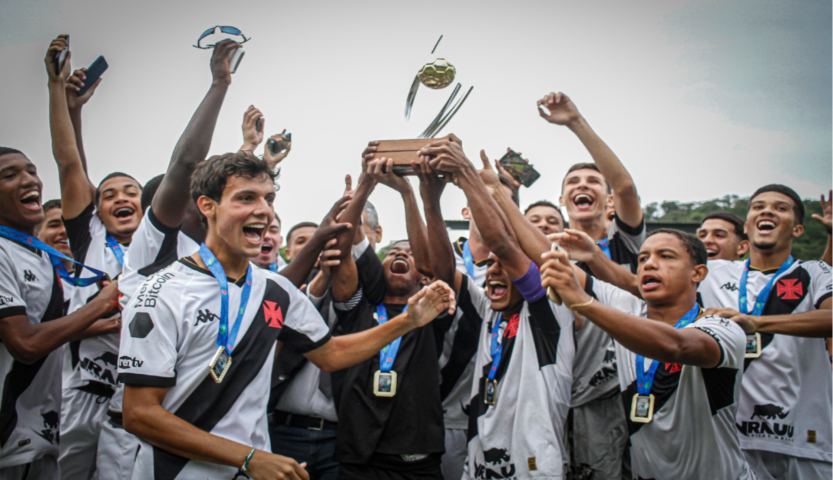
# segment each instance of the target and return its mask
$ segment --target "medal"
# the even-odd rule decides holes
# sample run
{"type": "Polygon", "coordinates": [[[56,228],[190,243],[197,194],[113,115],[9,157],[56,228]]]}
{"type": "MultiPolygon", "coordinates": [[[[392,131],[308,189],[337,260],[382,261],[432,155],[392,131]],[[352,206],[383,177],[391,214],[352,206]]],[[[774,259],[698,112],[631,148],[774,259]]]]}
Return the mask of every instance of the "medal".
{"type": "MultiPolygon", "coordinates": [[[[391,397],[395,396],[397,388],[397,373],[391,370],[398,352],[402,337],[400,337],[384,347],[380,352],[380,369],[375,372],[373,382],[373,394],[380,397],[391,397]]],[[[378,304],[375,316],[379,325],[382,325],[388,321],[388,316],[386,308],[383,304],[378,304]]],[[[407,312],[407,304],[402,312],[407,312]]]]}
{"type": "MultiPolygon", "coordinates": [[[[641,355],[636,355],[636,366],[635,364],[637,393],[633,397],[630,416],[630,421],[638,423],[650,423],[653,418],[655,401],[655,397],[651,392],[654,381],[655,375],[659,366],[660,362],[656,360],[651,360],[651,364],[646,372],[645,367],[645,357],[641,355]]],[[[695,321],[700,313],[700,307],[696,302],[693,307],[674,325],[675,329],[683,328],[695,321]]]]}
{"type": "Polygon", "coordinates": [[[645,395],[635,394],[633,397],[630,418],[631,421],[637,423],[650,423],[653,417],[655,401],[655,396],[652,394],[645,395]]]}
{"type": "Polygon", "coordinates": [[[490,352],[492,357],[492,365],[489,371],[488,378],[486,379],[484,395],[484,403],[487,405],[496,405],[497,387],[496,373],[499,366],[502,354],[502,343],[500,340],[502,336],[500,330],[502,322],[502,313],[493,326],[491,334],[491,348],[490,352]]]}
{"type": "Polygon", "coordinates": [[[198,254],[218,282],[220,288],[221,304],[221,311],[217,341],[217,350],[209,365],[209,373],[216,383],[221,383],[231,367],[232,361],[231,354],[248,302],[252,284],[252,269],[250,264],[247,269],[246,280],[242,290],[240,304],[234,325],[229,333],[229,306],[228,281],[222,266],[208,247],[202,242],[198,254]]]}
{"type": "Polygon", "coordinates": [[[484,397],[484,403],[487,405],[496,405],[497,381],[487,379],[484,397]]]}
{"type": "Polygon", "coordinates": [[[397,379],[397,374],[395,371],[383,372],[381,370],[377,370],[374,375],[373,392],[376,396],[383,397],[392,397],[396,395],[397,379]]]}
{"type": "Polygon", "coordinates": [[[747,333],[746,336],[746,347],[745,358],[757,358],[761,356],[761,338],[760,333],[756,332],[751,334],[747,333]]]}
{"type": "Polygon", "coordinates": [[[232,358],[228,353],[225,347],[220,346],[209,365],[209,372],[216,383],[221,383],[232,363],[232,358]]]}

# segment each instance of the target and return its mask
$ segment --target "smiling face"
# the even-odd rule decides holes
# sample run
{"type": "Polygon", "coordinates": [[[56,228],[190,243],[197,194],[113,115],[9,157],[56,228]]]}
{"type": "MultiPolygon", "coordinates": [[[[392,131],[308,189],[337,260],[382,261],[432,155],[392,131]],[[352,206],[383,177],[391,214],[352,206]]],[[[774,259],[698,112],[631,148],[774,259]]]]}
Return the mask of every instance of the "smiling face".
{"type": "Polygon", "coordinates": [[[218,245],[232,254],[253,258],[261,254],[263,239],[267,228],[274,218],[274,214],[272,205],[275,197],[274,182],[265,174],[254,178],[239,176],[228,177],[219,203],[206,196],[198,197],[198,207],[208,222],[208,233],[206,243],[218,245]]]}
{"type": "Polygon", "coordinates": [[[121,241],[128,241],[139,225],[142,217],[141,204],[141,188],[139,184],[129,177],[117,176],[105,180],[99,187],[99,198],[97,208],[99,217],[109,233],[121,241]]]}
{"type": "Polygon", "coordinates": [[[676,303],[683,299],[696,295],[697,284],[705,278],[707,271],[706,265],[695,265],[691,255],[687,251],[681,239],[675,235],[666,233],[658,233],[647,238],[643,244],[638,255],[638,267],[637,276],[640,291],[645,301],[654,305],[666,305],[676,303]]]}
{"type": "Polygon", "coordinates": [[[739,236],[735,231],[735,227],[731,222],[717,218],[710,218],[703,222],[697,232],[697,236],[704,244],[706,248],[709,260],[727,260],[734,261],[739,259],[745,254],[749,247],[748,242],[739,236]]]}
{"type": "Polygon", "coordinates": [[[38,239],[67,256],[72,258],[72,254],[69,245],[68,238],[62,218],[62,212],[61,208],[52,208],[44,212],[45,217],[43,221],[39,226],[37,234],[38,239]]]}
{"type": "Polygon", "coordinates": [[[803,232],[803,225],[796,225],[796,217],[794,211],[795,204],[791,198],[783,194],[771,191],[762,193],[751,199],[745,225],[745,229],[751,244],[755,249],[768,251],[787,249],[791,248],[793,239],[798,238],[803,232]]]}
{"type": "Polygon", "coordinates": [[[554,233],[561,233],[564,229],[563,219],[557,210],[548,206],[537,206],[529,209],[524,216],[543,233],[547,235],[554,233]]]}
{"type": "Polygon", "coordinates": [[[264,234],[263,242],[261,246],[261,253],[252,261],[263,268],[267,268],[271,265],[276,262],[283,240],[281,233],[280,225],[275,217],[264,234]]]}
{"type": "Polygon", "coordinates": [[[561,205],[566,207],[571,222],[586,222],[595,220],[603,221],[607,203],[608,192],[605,180],[601,173],[588,168],[583,168],[569,173],[565,178],[560,199],[561,205]]]}
{"type": "Polygon", "coordinates": [[[0,212],[3,224],[27,234],[33,234],[35,228],[44,218],[41,200],[42,183],[37,174],[37,169],[33,163],[23,155],[18,153],[7,153],[0,156],[0,212]]]}
{"type": "Polygon", "coordinates": [[[488,268],[486,274],[486,293],[491,303],[491,308],[496,311],[502,312],[513,308],[523,302],[523,298],[506,271],[502,269],[500,261],[494,254],[490,254],[489,258],[487,261],[488,268]]]}
{"type": "Polygon", "coordinates": [[[409,296],[415,293],[420,288],[422,276],[417,269],[410,245],[408,241],[402,241],[391,246],[387,252],[382,263],[388,292],[391,296],[409,296]]]}

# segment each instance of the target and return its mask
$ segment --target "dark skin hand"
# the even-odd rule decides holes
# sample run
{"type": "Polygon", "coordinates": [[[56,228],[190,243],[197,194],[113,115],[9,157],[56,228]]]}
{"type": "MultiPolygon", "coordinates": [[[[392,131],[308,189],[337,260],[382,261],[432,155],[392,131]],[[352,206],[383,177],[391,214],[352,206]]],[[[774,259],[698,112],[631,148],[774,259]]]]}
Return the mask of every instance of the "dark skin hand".
{"type": "Polygon", "coordinates": [[[198,163],[203,161],[207,156],[223,101],[231,81],[229,65],[229,53],[242,46],[228,39],[217,44],[213,52],[210,65],[212,76],[211,87],[190,121],[175,147],[168,169],[152,201],[152,208],[155,216],[168,228],[178,228],[182,223],[189,205],[192,201],[189,189],[181,186],[189,185],[190,179],[198,163]]]}

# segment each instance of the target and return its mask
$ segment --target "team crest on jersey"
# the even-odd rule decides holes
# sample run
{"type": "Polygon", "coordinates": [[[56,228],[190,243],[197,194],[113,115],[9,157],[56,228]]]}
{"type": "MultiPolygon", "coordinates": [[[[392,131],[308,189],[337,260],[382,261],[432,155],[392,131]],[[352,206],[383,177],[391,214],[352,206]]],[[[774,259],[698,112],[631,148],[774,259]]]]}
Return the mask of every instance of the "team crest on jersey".
{"type": "Polygon", "coordinates": [[[798,279],[781,278],[776,285],[777,295],[783,300],[800,300],[803,295],[803,286],[798,279]]]}
{"type": "Polygon", "coordinates": [[[680,372],[682,369],[682,365],[674,363],[665,363],[665,368],[668,373],[673,373],[680,372]]]}
{"type": "Polygon", "coordinates": [[[506,338],[514,338],[517,334],[519,326],[520,320],[520,314],[514,314],[510,319],[507,325],[505,335],[506,338]]]}
{"type": "Polygon", "coordinates": [[[264,300],[263,305],[263,310],[265,321],[270,328],[282,328],[283,326],[284,320],[281,307],[275,302],[264,300]]]}
{"type": "Polygon", "coordinates": [[[44,428],[39,431],[32,429],[35,433],[45,440],[54,445],[59,442],[59,430],[60,416],[58,412],[54,410],[41,414],[44,428]]]}
{"type": "Polygon", "coordinates": [[[493,448],[483,452],[485,464],[482,465],[475,462],[475,479],[515,479],[516,471],[515,463],[511,463],[511,457],[507,449],[493,448]]]}

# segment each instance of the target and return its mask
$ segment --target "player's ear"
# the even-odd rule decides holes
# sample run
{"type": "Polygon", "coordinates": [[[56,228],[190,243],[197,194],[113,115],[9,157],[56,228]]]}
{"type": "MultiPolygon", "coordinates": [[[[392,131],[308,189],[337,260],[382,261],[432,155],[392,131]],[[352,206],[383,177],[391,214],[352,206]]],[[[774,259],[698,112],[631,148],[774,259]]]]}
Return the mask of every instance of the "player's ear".
{"type": "Polygon", "coordinates": [[[469,220],[471,219],[471,216],[469,207],[464,207],[461,212],[464,219],[469,220]]]}
{"type": "Polygon", "coordinates": [[[698,284],[702,282],[706,277],[708,273],[708,267],[703,264],[694,266],[692,277],[692,283],[698,284]]]}
{"type": "Polygon", "coordinates": [[[804,230],[804,229],[803,225],[794,225],[792,234],[793,238],[797,238],[801,236],[803,234],[804,230]]]}
{"type": "Polygon", "coordinates": [[[383,230],[381,225],[377,225],[374,230],[374,234],[376,239],[375,244],[380,244],[382,240],[383,234],[383,230]]]}
{"type": "Polygon", "coordinates": [[[737,253],[737,258],[741,258],[748,252],[750,248],[750,244],[748,240],[743,240],[738,244],[737,253]]]}
{"type": "Polygon", "coordinates": [[[216,208],[217,202],[212,199],[208,197],[203,195],[198,198],[197,202],[197,206],[200,211],[207,219],[211,219],[215,218],[216,214],[216,208]]]}

